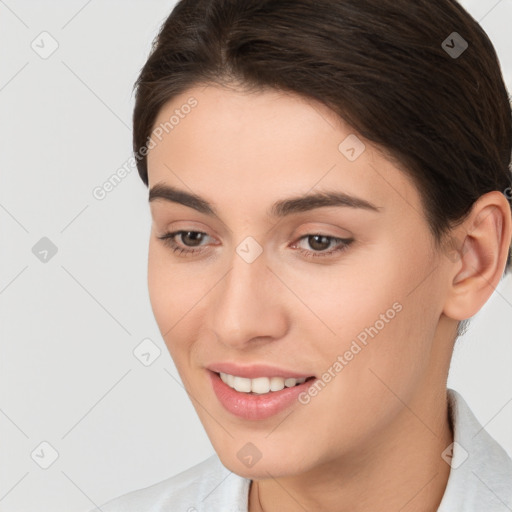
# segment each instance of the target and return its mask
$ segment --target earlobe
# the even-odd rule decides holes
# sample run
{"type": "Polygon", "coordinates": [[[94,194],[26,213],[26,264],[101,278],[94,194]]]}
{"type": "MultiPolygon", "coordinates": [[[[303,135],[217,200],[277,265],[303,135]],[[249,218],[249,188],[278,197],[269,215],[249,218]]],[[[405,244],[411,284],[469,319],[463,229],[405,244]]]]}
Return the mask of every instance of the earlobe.
{"type": "Polygon", "coordinates": [[[457,251],[458,259],[451,259],[453,271],[450,275],[449,289],[444,311],[447,316],[460,321],[471,317],[479,311],[492,294],[502,277],[505,268],[511,241],[511,212],[509,204],[505,197],[497,191],[492,191],[484,195],[475,203],[469,216],[456,230],[456,238],[462,241],[457,251]]]}

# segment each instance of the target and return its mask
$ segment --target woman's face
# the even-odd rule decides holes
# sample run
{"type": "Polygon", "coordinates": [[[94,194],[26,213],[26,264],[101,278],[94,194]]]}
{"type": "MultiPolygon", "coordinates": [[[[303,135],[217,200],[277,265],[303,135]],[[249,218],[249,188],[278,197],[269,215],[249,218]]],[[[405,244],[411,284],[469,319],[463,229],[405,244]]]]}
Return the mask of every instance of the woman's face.
{"type": "Polygon", "coordinates": [[[381,438],[405,405],[442,388],[451,348],[441,335],[447,259],[436,253],[415,185],[367,141],[363,142],[324,105],[275,91],[249,94],[211,86],[192,88],[165,106],[158,116],[148,157],[152,220],[148,274],[150,298],[157,323],[189,395],[215,449],[224,464],[234,472],[251,478],[299,474],[347,456],[381,438]],[[166,239],[159,238],[177,231],[185,232],[166,239]]]}

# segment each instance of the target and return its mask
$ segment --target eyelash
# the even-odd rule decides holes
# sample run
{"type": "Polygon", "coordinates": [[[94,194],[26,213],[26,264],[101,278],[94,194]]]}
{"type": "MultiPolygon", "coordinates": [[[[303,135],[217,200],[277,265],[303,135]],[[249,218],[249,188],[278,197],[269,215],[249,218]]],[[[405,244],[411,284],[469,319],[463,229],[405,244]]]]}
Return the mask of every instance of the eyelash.
{"type": "MultiPolygon", "coordinates": [[[[329,241],[336,241],[341,243],[338,247],[329,251],[310,251],[303,249],[297,249],[298,252],[309,258],[327,258],[345,251],[354,240],[325,235],[318,233],[312,233],[300,237],[297,242],[313,236],[317,236],[329,239],[329,241]]],[[[172,249],[174,253],[181,257],[186,257],[195,253],[202,252],[202,249],[185,249],[177,244],[173,239],[178,235],[190,233],[198,233],[209,236],[204,232],[184,230],[178,230],[180,231],[169,232],[157,237],[160,241],[161,240],[172,249]]]]}

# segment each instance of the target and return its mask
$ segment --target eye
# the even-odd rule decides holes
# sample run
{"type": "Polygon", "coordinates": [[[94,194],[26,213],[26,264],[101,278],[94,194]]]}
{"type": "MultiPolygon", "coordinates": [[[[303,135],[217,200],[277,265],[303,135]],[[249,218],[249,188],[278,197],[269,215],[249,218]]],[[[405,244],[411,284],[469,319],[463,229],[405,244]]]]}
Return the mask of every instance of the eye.
{"type": "Polygon", "coordinates": [[[170,246],[174,253],[178,253],[178,255],[195,253],[197,252],[201,252],[201,249],[190,249],[190,247],[198,247],[203,239],[209,236],[205,233],[197,231],[190,231],[180,230],[182,231],[169,232],[157,237],[159,239],[163,241],[166,245],[170,246]],[[185,248],[179,245],[174,239],[179,236],[185,248]]]}
{"type": "MultiPolygon", "coordinates": [[[[348,247],[354,240],[350,238],[348,239],[319,234],[307,234],[299,239],[299,242],[306,239],[308,244],[313,250],[307,250],[302,248],[298,248],[298,252],[309,258],[329,257],[346,250],[348,247]],[[337,243],[332,250],[326,251],[327,248],[330,247],[333,242],[337,243]]],[[[297,247],[297,243],[291,247],[296,248],[297,247]]]]}

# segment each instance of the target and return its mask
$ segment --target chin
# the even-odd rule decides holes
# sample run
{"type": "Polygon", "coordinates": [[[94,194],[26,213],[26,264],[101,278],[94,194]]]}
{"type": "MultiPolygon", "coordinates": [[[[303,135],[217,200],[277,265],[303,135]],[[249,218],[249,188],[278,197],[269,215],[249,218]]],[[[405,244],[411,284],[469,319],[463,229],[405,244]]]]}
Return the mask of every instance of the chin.
{"type": "Polygon", "coordinates": [[[236,440],[230,439],[225,446],[220,449],[215,448],[216,452],[224,466],[231,471],[239,476],[251,479],[267,479],[273,477],[289,477],[308,471],[309,468],[307,462],[302,460],[301,456],[289,448],[291,447],[284,443],[280,443],[280,447],[276,447],[269,443],[255,441],[255,444],[248,442],[242,443],[236,440]]]}
{"type": "Polygon", "coordinates": [[[242,463],[237,459],[233,460],[231,457],[223,458],[219,456],[224,466],[234,473],[242,477],[254,480],[261,480],[271,478],[279,478],[292,476],[301,472],[292,461],[280,460],[279,462],[275,461],[264,461],[262,458],[251,467],[249,467],[242,463]],[[290,470],[293,466],[294,470],[290,470]]]}

